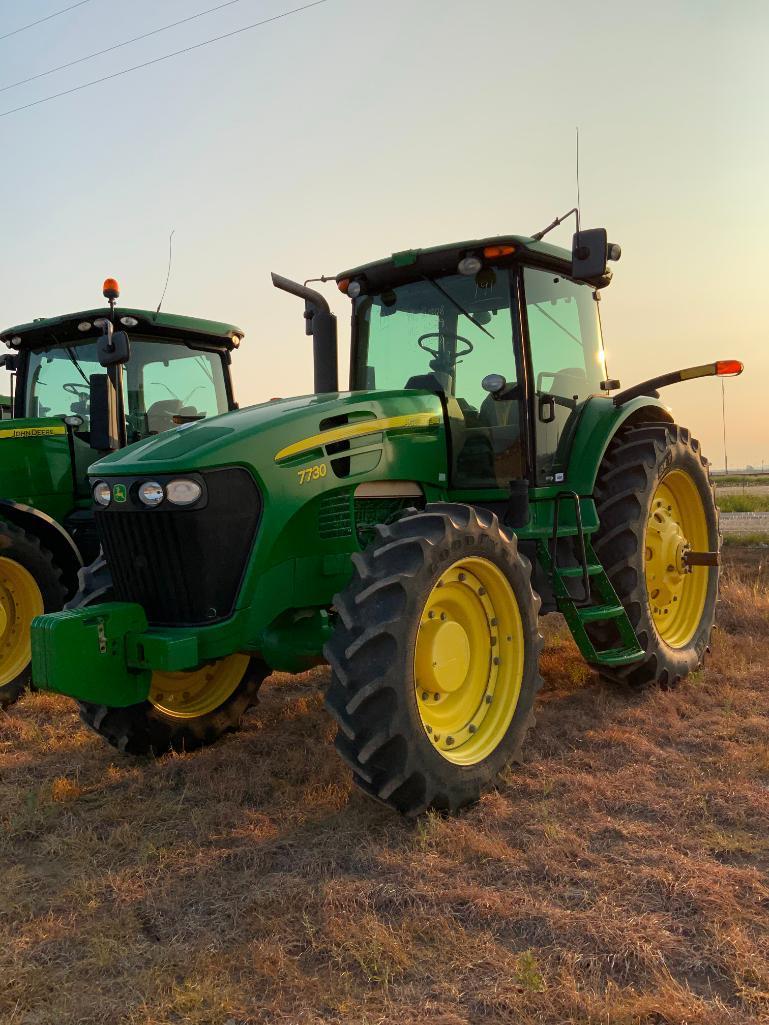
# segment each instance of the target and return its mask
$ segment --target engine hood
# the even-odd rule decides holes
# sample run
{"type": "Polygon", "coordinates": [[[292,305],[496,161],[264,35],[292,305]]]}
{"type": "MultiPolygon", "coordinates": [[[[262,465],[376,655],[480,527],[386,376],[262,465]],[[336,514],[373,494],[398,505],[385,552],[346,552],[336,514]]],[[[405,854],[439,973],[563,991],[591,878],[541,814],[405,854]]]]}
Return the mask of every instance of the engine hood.
{"type": "Polygon", "coordinates": [[[198,471],[228,465],[243,465],[253,470],[258,477],[276,466],[299,466],[315,458],[323,458],[326,445],[388,432],[421,432],[425,429],[434,436],[436,430],[443,430],[443,413],[439,399],[431,393],[398,390],[383,392],[354,392],[313,395],[271,401],[184,426],[137,443],[101,459],[89,468],[90,476],[125,476],[198,471]]]}

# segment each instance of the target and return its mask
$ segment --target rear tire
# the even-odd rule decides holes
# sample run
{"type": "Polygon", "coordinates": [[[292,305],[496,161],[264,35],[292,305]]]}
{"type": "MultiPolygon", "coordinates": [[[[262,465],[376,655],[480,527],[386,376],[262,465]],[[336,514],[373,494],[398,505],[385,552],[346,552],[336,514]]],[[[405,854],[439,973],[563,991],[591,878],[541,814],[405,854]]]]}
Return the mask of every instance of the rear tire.
{"type": "Polygon", "coordinates": [[[326,704],[339,725],[336,750],[353,770],[353,782],[366,793],[411,818],[431,808],[452,813],[473,802],[506,764],[517,757],[531,720],[535,696],[541,685],[538,663],[542,640],[537,628],[540,601],[531,588],[531,565],[518,550],[516,536],[503,533],[495,514],[467,506],[441,503],[410,513],[389,526],[378,525],[373,543],[362,553],[353,555],[354,575],[346,591],[334,599],[339,622],[324,651],[333,671],[326,704]]]}
{"type": "MultiPolygon", "coordinates": [[[[718,514],[708,463],[702,455],[699,443],[686,428],[668,424],[650,424],[628,428],[613,440],[599,470],[595,491],[600,527],[592,543],[622,603],[644,651],[643,661],[615,668],[593,665],[603,678],[639,689],[654,685],[669,689],[703,664],[714,623],[718,591],[718,570],[698,566],[679,578],[673,573],[671,588],[650,569],[659,559],[660,536],[655,529],[672,534],[665,553],[675,550],[676,536],[693,541],[695,550],[705,544],[710,552],[720,550],[718,514]],[[682,511],[670,494],[680,494],[682,511]],[[659,516],[660,528],[655,528],[655,516],[659,516]]],[[[607,647],[606,627],[596,625],[589,628],[591,639],[603,647],[607,647]]],[[[664,558],[661,577],[676,559],[664,558]]]]}
{"type": "Polygon", "coordinates": [[[32,619],[38,614],[60,611],[67,595],[62,580],[62,571],[56,564],[51,553],[41,545],[37,536],[8,523],[0,521],[0,708],[4,708],[16,701],[31,684],[31,650],[30,627],[32,619]]]}

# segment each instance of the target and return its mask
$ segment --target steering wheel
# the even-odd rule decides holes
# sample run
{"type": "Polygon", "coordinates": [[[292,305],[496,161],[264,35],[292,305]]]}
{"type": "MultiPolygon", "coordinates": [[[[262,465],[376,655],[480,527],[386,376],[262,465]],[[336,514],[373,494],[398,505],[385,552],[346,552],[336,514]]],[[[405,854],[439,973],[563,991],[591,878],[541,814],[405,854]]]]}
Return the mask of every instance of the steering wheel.
{"type": "Polygon", "coordinates": [[[416,340],[419,347],[437,359],[441,358],[441,354],[439,350],[435,350],[424,344],[426,339],[434,338],[453,337],[456,341],[465,343],[466,348],[460,351],[455,351],[455,362],[461,357],[465,356],[472,352],[474,348],[473,343],[463,336],[445,331],[440,332],[432,332],[423,334],[416,340]]]}
{"type": "Polygon", "coordinates": [[[84,395],[89,394],[89,388],[85,384],[73,383],[65,383],[62,387],[64,391],[75,396],[75,397],[79,399],[84,395]]]}

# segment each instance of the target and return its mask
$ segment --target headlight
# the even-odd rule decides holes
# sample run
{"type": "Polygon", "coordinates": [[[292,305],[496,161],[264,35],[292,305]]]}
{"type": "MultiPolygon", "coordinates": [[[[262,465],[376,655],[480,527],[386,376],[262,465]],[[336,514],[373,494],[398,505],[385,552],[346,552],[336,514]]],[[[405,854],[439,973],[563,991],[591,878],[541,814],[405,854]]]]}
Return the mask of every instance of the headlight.
{"type": "Polygon", "coordinates": [[[166,496],[169,502],[179,506],[185,506],[192,505],[200,499],[202,494],[202,487],[197,481],[186,479],[177,479],[168,483],[166,487],[166,496]]]}
{"type": "Polygon", "coordinates": [[[166,495],[161,484],[153,481],[142,483],[138,490],[138,497],[143,504],[150,507],[154,507],[160,504],[166,495]]]}
{"type": "Polygon", "coordinates": [[[104,507],[109,506],[112,497],[110,485],[103,481],[99,481],[93,488],[93,497],[96,503],[104,507]]]}

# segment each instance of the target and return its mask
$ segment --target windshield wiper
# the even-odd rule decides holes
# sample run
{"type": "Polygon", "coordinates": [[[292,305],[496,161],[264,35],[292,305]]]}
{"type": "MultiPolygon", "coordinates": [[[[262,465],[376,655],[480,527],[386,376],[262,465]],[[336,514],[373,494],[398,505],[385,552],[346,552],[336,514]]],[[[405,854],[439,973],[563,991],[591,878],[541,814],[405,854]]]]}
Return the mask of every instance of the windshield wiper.
{"type": "Polygon", "coordinates": [[[583,342],[567,328],[555,318],[551,315],[538,303],[533,303],[532,305],[569,337],[581,347],[583,347],[583,342]]]}
{"type": "Polygon", "coordinates": [[[468,311],[435,280],[425,275],[423,279],[429,283],[454,305],[455,308],[494,341],[494,336],[468,311]]]}
{"type": "Polygon", "coordinates": [[[90,387],[90,383],[79,363],[71,347],[64,347],[71,361],[86,384],[90,387]]]}

